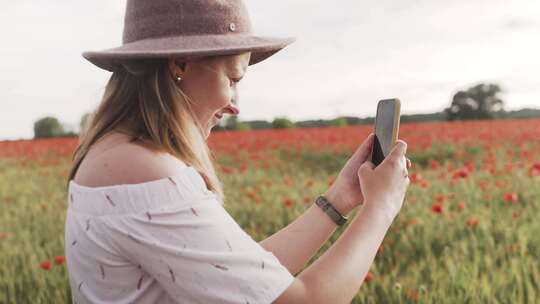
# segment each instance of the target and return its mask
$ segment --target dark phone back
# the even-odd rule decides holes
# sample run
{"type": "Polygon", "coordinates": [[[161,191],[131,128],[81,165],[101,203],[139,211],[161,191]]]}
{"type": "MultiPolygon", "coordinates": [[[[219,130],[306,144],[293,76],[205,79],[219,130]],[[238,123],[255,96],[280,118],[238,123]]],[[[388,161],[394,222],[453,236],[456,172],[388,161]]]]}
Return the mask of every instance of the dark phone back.
{"type": "Polygon", "coordinates": [[[396,98],[392,99],[380,100],[377,107],[377,111],[374,126],[375,139],[372,151],[372,163],[376,166],[380,164],[389,153],[396,142],[399,130],[400,112],[400,100],[396,98]]]}

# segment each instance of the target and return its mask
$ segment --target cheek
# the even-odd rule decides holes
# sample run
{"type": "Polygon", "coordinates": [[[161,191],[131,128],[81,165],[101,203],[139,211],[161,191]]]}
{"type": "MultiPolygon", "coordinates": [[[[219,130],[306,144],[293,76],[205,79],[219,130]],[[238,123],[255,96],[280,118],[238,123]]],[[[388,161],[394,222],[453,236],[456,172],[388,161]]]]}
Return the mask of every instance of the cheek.
{"type": "Polygon", "coordinates": [[[201,119],[205,116],[212,117],[214,113],[227,105],[231,100],[234,94],[234,90],[227,84],[217,79],[193,79],[190,83],[186,82],[185,85],[184,91],[192,100],[195,104],[195,107],[201,119]]]}
{"type": "Polygon", "coordinates": [[[224,97],[225,92],[222,87],[217,84],[206,81],[202,81],[192,80],[194,81],[184,83],[182,87],[184,93],[188,95],[197,108],[202,109],[202,108],[211,107],[219,104],[224,97]]]}
{"type": "Polygon", "coordinates": [[[208,100],[208,104],[210,104],[215,108],[220,108],[224,107],[228,104],[232,97],[232,90],[229,86],[222,83],[216,83],[212,90],[209,90],[208,94],[212,96],[211,100],[208,100]]]}

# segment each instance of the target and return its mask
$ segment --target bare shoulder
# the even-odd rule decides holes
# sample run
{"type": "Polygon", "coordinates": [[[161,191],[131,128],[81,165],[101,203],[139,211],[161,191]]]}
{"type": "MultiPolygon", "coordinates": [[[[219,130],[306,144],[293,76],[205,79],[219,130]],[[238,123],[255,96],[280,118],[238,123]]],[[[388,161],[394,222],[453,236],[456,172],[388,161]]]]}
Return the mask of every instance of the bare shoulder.
{"type": "Polygon", "coordinates": [[[96,187],[116,185],[141,183],[164,178],[179,173],[185,165],[179,160],[173,156],[167,153],[158,153],[147,148],[137,143],[129,142],[127,138],[122,135],[115,134],[107,137],[95,144],[90,150],[83,160],[73,180],[78,184],[90,187],[96,187]]]}

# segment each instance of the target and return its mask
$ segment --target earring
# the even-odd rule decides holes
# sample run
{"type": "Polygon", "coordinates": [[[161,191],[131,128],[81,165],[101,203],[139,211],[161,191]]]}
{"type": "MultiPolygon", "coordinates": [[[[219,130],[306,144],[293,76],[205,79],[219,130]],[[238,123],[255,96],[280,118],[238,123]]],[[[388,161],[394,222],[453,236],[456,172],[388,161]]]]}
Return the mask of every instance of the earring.
{"type": "Polygon", "coordinates": [[[177,75],[176,76],[176,80],[177,82],[181,81],[181,77],[177,75]]]}

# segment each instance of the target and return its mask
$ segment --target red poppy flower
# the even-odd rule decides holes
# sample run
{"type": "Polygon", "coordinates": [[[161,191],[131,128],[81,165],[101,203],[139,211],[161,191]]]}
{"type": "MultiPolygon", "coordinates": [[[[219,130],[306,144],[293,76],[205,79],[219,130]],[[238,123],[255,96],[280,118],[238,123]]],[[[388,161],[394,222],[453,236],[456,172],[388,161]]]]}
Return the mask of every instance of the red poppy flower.
{"type": "Polygon", "coordinates": [[[45,261],[41,263],[40,266],[42,269],[49,270],[52,268],[52,263],[49,262],[49,261],[45,261]]]}
{"type": "Polygon", "coordinates": [[[258,196],[256,191],[252,190],[246,190],[246,192],[247,196],[251,199],[256,199],[257,197],[258,196]]]}
{"type": "Polygon", "coordinates": [[[286,198],[283,202],[286,207],[289,208],[293,206],[294,204],[294,200],[290,199],[291,198],[286,198]]]}
{"type": "Polygon", "coordinates": [[[409,176],[411,183],[415,183],[419,181],[420,179],[421,181],[421,177],[420,173],[415,172],[409,175],[409,176]]]}
{"type": "Polygon", "coordinates": [[[466,222],[468,226],[469,226],[473,227],[478,225],[479,221],[477,218],[469,218],[466,222]]]}
{"type": "Polygon", "coordinates": [[[54,259],[56,264],[59,265],[64,263],[65,261],[65,257],[63,256],[55,256],[54,259]]]}
{"type": "Polygon", "coordinates": [[[413,218],[409,221],[409,225],[412,225],[410,226],[414,225],[419,224],[419,220],[417,218],[413,218]]]}
{"type": "Polygon", "coordinates": [[[514,203],[518,201],[518,197],[517,193],[513,192],[509,192],[504,194],[504,199],[506,202],[510,202],[514,203]]]}
{"type": "Polygon", "coordinates": [[[455,179],[464,178],[468,177],[470,171],[467,168],[463,167],[465,168],[461,168],[453,173],[452,178],[455,179]]]}
{"type": "Polygon", "coordinates": [[[458,209],[460,210],[464,210],[465,208],[465,202],[461,201],[458,203],[458,209]]]}
{"type": "Polygon", "coordinates": [[[223,165],[222,170],[224,174],[229,174],[233,173],[233,168],[225,166],[224,167],[223,165]]]}
{"type": "Polygon", "coordinates": [[[373,280],[374,278],[373,274],[370,272],[369,271],[366,275],[365,279],[364,277],[364,282],[369,282],[373,280]]]}
{"type": "Polygon", "coordinates": [[[440,167],[440,163],[438,161],[434,160],[430,160],[430,168],[433,169],[438,169],[440,167]]]}
{"type": "Polygon", "coordinates": [[[444,203],[446,200],[446,196],[444,194],[440,193],[436,195],[436,202],[439,203],[444,203]]]}
{"type": "Polygon", "coordinates": [[[530,168],[528,171],[528,175],[531,177],[536,176],[540,176],[540,162],[538,163],[534,163],[530,168]]]}
{"type": "Polygon", "coordinates": [[[440,214],[443,212],[443,207],[441,203],[436,203],[432,205],[431,209],[433,213],[440,214]]]}

